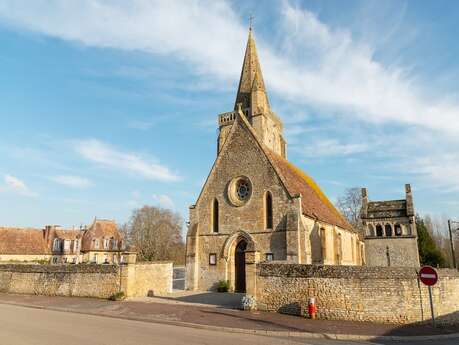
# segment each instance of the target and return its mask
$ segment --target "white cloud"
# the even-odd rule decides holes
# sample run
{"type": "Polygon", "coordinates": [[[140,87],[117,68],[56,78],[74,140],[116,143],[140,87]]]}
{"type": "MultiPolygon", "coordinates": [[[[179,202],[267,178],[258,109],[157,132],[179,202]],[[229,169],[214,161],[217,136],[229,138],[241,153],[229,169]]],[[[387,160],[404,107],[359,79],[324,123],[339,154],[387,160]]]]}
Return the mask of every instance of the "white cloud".
{"type": "Polygon", "coordinates": [[[31,191],[28,187],[23,181],[16,177],[11,175],[4,175],[5,190],[9,190],[23,196],[34,197],[38,196],[38,194],[31,191]]]}
{"type": "MultiPolygon", "coordinates": [[[[288,2],[283,2],[280,19],[279,37],[283,37],[280,55],[277,48],[268,44],[259,37],[257,41],[268,87],[282,97],[294,102],[343,111],[370,122],[397,122],[419,125],[449,133],[456,133],[459,129],[459,104],[452,94],[440,99],[434,99],[428,96],[429,92],[421,87],[407,69],[399,66],[385,66],[374,58],[374,51],[369,43],[356,42],[347,29],[332,29],[321,21],[311,12],[291,6],[288,2]]],[[[0,18],[14,26],[92,46],[144,51],[152,54],[171,55],[192,65],[197,73],[232,81],[236,80],[240,69],[246,32],[246,28],[229,2],[221,1],[158,1],[136,0],[126,2],[82,1],[38,0],[34,1],[4,0],[0,2],[0,18]]]]}
{"type": "Polygon", "coordinates": [[[131,152],[125,152],[117,149],[110,145],[94,139],[80,141],[75,143],[75,149],[83,158],[99,164],[106,167],[122,171],[134,173],[149,179],[168,182],[177,181],[181,179],[178,175],[172,172],[166,167],[151,159],[143,157],[138,154],[131,152]]]}
{"type": "Polygon", "coordinates": [[[423,184],[435,189],[443,188],[447,192],[459,192],[459,169],[458,171],[459,154],[457,153],[440,153],[419,157],[415,157],[409,162],[405,162],[402,166],[403,168],[420,177],[423,182],[423,184]]]}
{"type": "Polygon", "coordinates": [[[364,152],[368,150],[369,146],[364,143],[341,143],[337,140],[333,139],[327,139],[323,140],[316,140],[311,144],[303,148],[298,150],[305,155],[311,157],[336,156],[345,156],[364,152]]]}
{"type": "Polygon", "coordinates": [[[52,178],[52,180],[59,184],[75,188],[87,188],[91,186],[92,186],[92,182],[86,178],[78,176],[70,175],[60,175],[52,178]]]}
{"type": "MultiPolygon", "coordinates": [[[[295,7],[285,0],[280,6],[279,23],[275,22],[277,35],[264,40],[260,30],[254,30],[265,79],[268,89],[294,108],[300,109],[307,105],[313,107],[315,113],[342,114],[347,118],[374,124],[401,124],[406,127],[422,127],[425,136],[432,136],[435,147],[443,137],[456,137],[459,130],[459,106],[455,89],[444,92],[431,92],[429,80],[424,82],[407,67],[399,65],[397,61],[385,64],[375,58],[376,41],[357,41],[348,28],[330,27],[309,11],[295,7]]],[[[200,78],[193,83],[205,82],[219,86],[237,82],[241,66],[247,31],[246,23],[228,1],[193,0],[159,1],[135,0],[128,1],[72,0],[65,1],[51,0],[0,0],[0,20],[15,27],[91,46],[140,51],[174,58],[187,64],[200,78]]],[[[132,153],[120,152],[98,141],[86,143],[86,147],[80,147],[80,152],[88,159],[113,168],[128,170],[149,178],[163,180],[177,180],[177,176],[161,165],[132,153]]],[[[454,165],[449,157],[424,150],[422,157],[424,165],[419,174],[432,181],[441,181],[457,187],[457,175],[447,167],[454,165]],[[442,177],[441,166],[446,167],[446,177],[442,177]]],[[[305,149],[310,154],[320,152],[326,155],[347,155],[365,151],[365,144],[333,141],[318,142],[314,148],[305,149]]],[[[289,133],[297,142],[307,133],[300,126],[309,114],[293,120],[289,133]]],[[[451,138],[451,144],[444,145],[444,152],[459,151],[458,143],[451,138]]],[[[284,119],[291,122],[292,112],[284,112],[284,119]]],[[[149,125],[133,123],[133,127],[145,128],[149,125]]],[[[394,140],[393,145],[405,151],[405,146],[399,145],[394,140]]],[[[298,142],[298,147],[304,147],[304,143],[298,142]]],[[[417,144],[417,149],[426,149],[417,144]]]]}
{"type": "Polygon", "coordinates": [[[152,128],[155,124],[155,122],[151,120],[152,121],[142,121],[138,120],[140,121],[131,121],[128,123],[128,127],[134,129],[145,131],[146,131],[152,128]]]}
{"type": "Polygon", "coordinates": [[[158,194],[153,194],[152,196],[154,201],[160,206],[167,209],[175,209],[175,205],[173,201],[168,195],[162,194],[156,195],[158,194]]]}

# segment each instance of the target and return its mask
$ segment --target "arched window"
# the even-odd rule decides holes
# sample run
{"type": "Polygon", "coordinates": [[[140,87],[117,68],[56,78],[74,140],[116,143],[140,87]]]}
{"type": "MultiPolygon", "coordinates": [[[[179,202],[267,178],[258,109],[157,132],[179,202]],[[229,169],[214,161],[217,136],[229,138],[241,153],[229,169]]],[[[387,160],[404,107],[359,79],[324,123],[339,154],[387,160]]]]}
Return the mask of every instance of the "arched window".
{"type": "Polygon", "coordinates": [[[381,225],[379,224],[377,225],[376,226],[376,236],[381,237],[383,236],[383,229],[381,225]]]}
{"type": "Polygon", "coordinates": [[[394,229],[395,235],[397,236],[401,236],[402,234],[402,229],[400,224],[395,224],[394,229]]]}
{"type": "Polygon", "coordinates": [[[269,229],[273,229],[273,213],[272,196],[270,192],[267,192],[265,198],[265,215],[266,219],[265,220],[266,228],[269,229]]]}
{"type": "Polygon", "coordinates": [[[335,264],[337,265],[341,265],[342,261],[342,234],[335,231],[334,234],[334,242],[335,260],[335,264]]]}
{"type": "Polygon", "coordinates": [[[323,263],[325,263],[326,257],[326,232],[325,228],[321,228],[320,231],[321,247],[321,251],[323,263]]]}
{"type": "Polygon", "coordinates": [[[212,228],[214,233],[218,233],[219,231],[219,206],[218,201],[216,198],[213,202],[212,211],[212,228]]]}
{"type": "Polygon", "coordinates": [[[373,236],[373,237],[375,236],[375,232],[374,227],[372,224],[369,224],[368,227],[368,234],[369,236],[373,236]]]}
{"type": "Polygon", "coordinates": [[[386,237],[391,237],[392,235],[392,226],[390,224],[386,224],[385,227],[385,233],[386,237]]]}

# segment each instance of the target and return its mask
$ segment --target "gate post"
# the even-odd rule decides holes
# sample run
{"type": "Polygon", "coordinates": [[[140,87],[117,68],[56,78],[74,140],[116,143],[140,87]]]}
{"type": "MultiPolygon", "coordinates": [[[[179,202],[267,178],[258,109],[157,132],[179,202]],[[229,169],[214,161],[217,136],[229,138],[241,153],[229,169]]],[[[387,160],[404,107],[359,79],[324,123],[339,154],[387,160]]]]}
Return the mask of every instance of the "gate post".
{"type": "Polygon", "coordinates": [[[245,250],[245,263],[246,285],[246,294],[253,296],[256,300],[257,291],[256,284],[256,277],[257,265],[260,261],[260,252],[255,250],[245,250]]]}

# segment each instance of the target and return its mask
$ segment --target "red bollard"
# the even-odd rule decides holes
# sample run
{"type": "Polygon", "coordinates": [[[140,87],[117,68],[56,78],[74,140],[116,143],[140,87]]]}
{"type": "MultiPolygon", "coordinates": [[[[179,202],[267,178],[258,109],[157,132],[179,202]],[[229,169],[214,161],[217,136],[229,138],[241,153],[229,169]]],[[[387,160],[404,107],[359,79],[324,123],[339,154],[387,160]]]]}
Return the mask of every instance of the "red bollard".
{"type": "Polygon", "coordinates": [[[308,311],[310,319],[316,319],[317,308],[315,303],[315,299],[314,297],[310,297],[308,301],[308,311]]]}

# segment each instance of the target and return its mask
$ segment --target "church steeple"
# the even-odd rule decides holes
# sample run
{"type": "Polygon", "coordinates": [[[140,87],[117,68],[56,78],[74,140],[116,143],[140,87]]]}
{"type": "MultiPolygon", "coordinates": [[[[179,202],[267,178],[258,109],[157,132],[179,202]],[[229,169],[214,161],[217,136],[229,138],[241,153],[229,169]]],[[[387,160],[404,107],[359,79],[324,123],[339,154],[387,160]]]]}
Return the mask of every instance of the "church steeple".
{"type": "Polygon", "coordinates": [[[243,116],[247,119],[257,136],[260,142],[272,151],[285,158],[286,156],[286,143],[283,137],[283,124],[276,114],[271,110],[265,86],[251,26],[250,26],[243,64],[233,112],[224,113],[219,115],[218,120],[219,126],[218,151],[219,153],[228,136],[231,127],[237,116],[243,116]]]}
{"type": "Polygon", "coordinates": [[[257,53],[256,45],[253,36],[252,28],[250,26],[249,31],[247,44],[241,73],[234,109],[234,110],[238,110],[238,105],[240,102],[243,112],[247,114],[249,118],[257,113],[264,112],[269,110],[269,103],[261,69],[257,53]]]}

